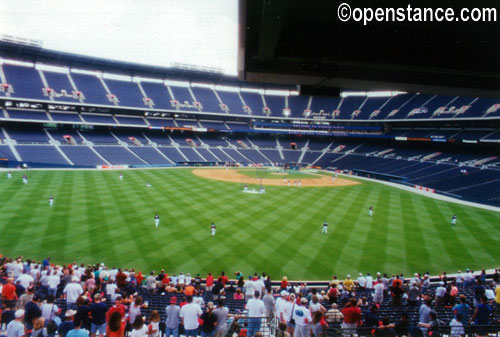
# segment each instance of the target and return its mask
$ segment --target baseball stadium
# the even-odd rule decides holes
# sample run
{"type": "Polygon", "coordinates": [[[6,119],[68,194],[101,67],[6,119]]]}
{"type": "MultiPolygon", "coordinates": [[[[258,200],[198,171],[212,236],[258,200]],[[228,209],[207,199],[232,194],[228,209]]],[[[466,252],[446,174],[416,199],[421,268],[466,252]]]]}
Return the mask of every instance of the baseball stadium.
{"type": "MultiPolygon", "coordinates": [[[[39,11],[17,1],[5,0],[0,39],[0,266],[2,294],[0,333],[14,337],[14,321],[26,328],[26,337],[36,330],[31,299],[39,308],[56,302],[62,322],[50,336],[64,337],[80,324],[94,337],[97,315],[82,313],[82,305],[93,309],[95,294],[106,298],[110,312],[120,300],[128,319],[137,305],[147,324],[160,323],[160,331],[143,334],[151,337],[177,335],[170,330],[168,304],[188,304],[194,294],[204,315],[212,315],[209,303],[224,300],[229,312],[238,316],[217,318],[225,324],[209,326],[207,316],[193,329],[181,314],[180,334],[187,336],[287,336],[301,337],[366,336],[447,336],[498,335],[500,328],[500,244],[500,74],[498,21],[439,26],[436,22],[417,27],[390,22],[365,25],[340,19],[340,2],[250,1],[126,1],[94,2],[88,11],[55,0],[39,11]],[[259,300],[267,306],[256,326],[253,314],[259,300]],[[80,303],[70,295],[72,285],[81,286],[80,303]],[[456,307],[461,303],[470,307],[464,317],[456,307]],[[353,311],[359,310],[359,320],[352,321],[353,311]],[[74,328],[61,329],[68,319],[74,328]],[[461,49],[468,44],[475,52],[461,49]],[[149,317],[156,310],[159,320],[149,317]],[[376,325],[367,324],[376,315],[376,325]]],[[[121,336],[140,336],[131,320],[121,336]]]]}

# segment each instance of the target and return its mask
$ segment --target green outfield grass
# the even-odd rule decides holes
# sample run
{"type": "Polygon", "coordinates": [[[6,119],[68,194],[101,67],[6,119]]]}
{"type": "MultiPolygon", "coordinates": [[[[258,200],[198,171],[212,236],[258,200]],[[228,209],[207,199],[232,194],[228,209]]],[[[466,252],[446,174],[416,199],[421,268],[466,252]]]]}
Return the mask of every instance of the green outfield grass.
{"type": "Polygon", "coordinates": [[[367,182],[353,186],[327,188],[268,186],[264,195],[241,194],[241,184],[209,180],[192,175],[190,169],[166,169],[162,170],[124,170],[124,181],[119,181],[119,171],[30,171],[28,185],[23,185],[21,179],[23,172],[14,172],[11,181],[2,173],[0,187],[0,254],[38,259],[50,256],[57,263],[79,262],[88,263],[105,263],[112,266],[132,267],[147,272],[164,268],[170,273],[177,272],[196,274],[242,271],[247,275],[254,272],[266,272],[276,279],[286,275],[291,279],[328,279],[334,274],[344,278],[346,273],[367,272],[408,273],[428,271],[432,273],[449,272],[467,268],[498,267],[500,227],[500,213],[436,200],[377,183],[367,182]],[[324,219],[330,223],[327,236],[320,233],[324,219]],[[160,227],[156,230],[153,218],[156,211],[161,215],[160,227]],[[213,220],[217,226],[216,237],[210,237],[210,224],[213,220]],[[456,227],[450,227],[450,219],[455,212],[458,218],[456,227]],[[51,193],[55,198],[55,204],[51,209],[47,201],[51,193]],[[368,215],[369,205],[374,205],[374,217],[368,215]]]}

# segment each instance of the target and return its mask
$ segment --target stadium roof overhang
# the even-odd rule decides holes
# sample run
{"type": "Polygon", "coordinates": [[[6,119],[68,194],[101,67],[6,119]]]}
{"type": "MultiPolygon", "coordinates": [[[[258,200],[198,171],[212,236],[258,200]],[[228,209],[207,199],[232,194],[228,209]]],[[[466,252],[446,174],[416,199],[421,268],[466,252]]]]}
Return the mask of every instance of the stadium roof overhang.
{"type": "MultiPolygon", "coordinates": [[[[343,88],[366,90],[395,90],[450,95],[500,97],[500,17],[494,22],[485,23],[469,22],[452,23],[433,22],[421,23],[399,22],[377,22],[364,25],[358,22],[341,22],[337,17],[338,6],[344,1],[328,1],[320,0],[298,1],[279,0],[251,1],[242,1],[245,47],[244,57],[245,71],[240,74],[240,79],[255,82],[299,84],[317,89],[343,88]]],[[[374,2],[349,0],[350,7],[398,7],[402,5],[396,0],[374,2]]],[[[424,2],[427,7],[452,6],[457,9],[471,7],[470,1],[456,0],[451,3],[442,1],[424,2]]],[[[498,7],[498,2],[488,1],[473,4],[478,7],[498,7]]]]}

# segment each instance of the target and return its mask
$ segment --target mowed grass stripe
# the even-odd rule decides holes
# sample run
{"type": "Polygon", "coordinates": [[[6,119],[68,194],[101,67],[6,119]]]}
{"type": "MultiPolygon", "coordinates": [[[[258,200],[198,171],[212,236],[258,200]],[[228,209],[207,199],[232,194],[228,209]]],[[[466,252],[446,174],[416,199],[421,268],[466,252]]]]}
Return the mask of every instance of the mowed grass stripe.
{"type": "Polygon", "coordinates": [[[435,273],[465,268],[494,267],[499,250],[494,239],[499,233],[500,213],[428,199],[423,196],[366,181],[359,185],[330,188],[317,188],[268,186],[264,195],[241,194],[241,184],[209,180],[192,175],[191,169],[167,169],[163,170],[124,170],[124,180],[120,181],[117,171],[46,171],[30,172],[30,184],[23,186],[19,175],[0,185],[0,234],[10,240],[0,240],[0,253],[11,256],[21,254],[27,257],[42,258],[49,255],[58,263],[67,263],[75,260],[87,263],[105,263],[138,269],[144,272],[166,268],[169,272],[216,273],[223,269],[229,274],[238,269],[247,274],[264,271],[276,278],[286,275],[291,279],[329,279],[333,273],[343,277],[347,273],[368,272],[407,273],[429,271],[435,273]],[[445,236],[450,229],[449,220],[454,212],[460,219],[452,235],[445,236]],[[324,219],[330,223],[328,235],[321,235],[321,226],[324,219]],[[161,215],[160,229],[154,229],[154,211],[161,215]],[[210,224],[213,220],[217,225],[217,236],[210,237],[210,224]],[[55,206],[50,210],[47,198],[52,192],[56,198],[55,206]],[[369,205],[375,206],[374,217],[367,216],[369,205]],[[460,266],[468,260],[472,260],[468,266],[460,266]],[[466,247],[467,255],[459,255],[466,247]]]}

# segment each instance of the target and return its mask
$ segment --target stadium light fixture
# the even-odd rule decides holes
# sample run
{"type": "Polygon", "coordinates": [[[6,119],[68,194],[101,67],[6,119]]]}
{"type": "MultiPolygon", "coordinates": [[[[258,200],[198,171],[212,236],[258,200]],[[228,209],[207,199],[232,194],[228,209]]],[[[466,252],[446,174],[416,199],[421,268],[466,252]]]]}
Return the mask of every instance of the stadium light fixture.
{"type": "Polygon", "coordinates": [[[115,74],[111,73],[103,73],[102,76],[103,79],[109,79],[114,80],[125,81],[129,82],[132,80],[131,76],[115,74]]]}
{"type": "Polygon", "coordinates": [[[8,59],[3,59],[3,64],[7,64],[23,66],[28,67],[34,67],[34,64],[30,62],[26,62],[14,60],[8,59]]]}
{"type": "Polygon", "coordinates": [[[144,82],[158,83],[162,83],[165,81],[162,79],[158,79],[148,78],[136,76],[134,77],[133,77],[132,81],[137,83],[144,82]]]}
{"type": "Polygon", "coordinates": [[[204,88],[214,89],[214,85],[213,84],[205,83],[191,83],[191,87],[195,87],[204,88]]]}
{"type": "Polygon", "coordinates": [[[169,85],[181,87],[190,87],[189,82],[179,81],[170,80],[166,80],[165,79],[164,84],[169,85]]]}
{"type": "Polygon", "coordinates": [[[36,65],[35,63],[35,69],[44,71],[61,73],[68,74],[69,72],[69,68],[65,67],[63,67],[47,65],[41,63],[37,63],[36,65]]]}
{"type": "Polygon", "coordinates": [[[73,73],[88,75],[101,76],[102,76],[102,73],[98,71],[93,71],[81,69],[76,68],[72,68],[71,71],[73,73]]]}
{"type": "Polygon", "coordinates": [[[288,90],[277,90],[267,89],[263,92],[267,95],[280,96],[288,96],[290,95],[290,91],[288,90]]]}
{"type": "Polygon", "coordinates": [[[264,94],[264,89],[248,88],[243,88],[242,86],[241,90],[242,92],[246,92],[255,93],[264,94]]]}
{"type": "Polygon", "coordinates": [[[390,97],[402,94],[406,94],[406,92],[400,91],[350,91],[344,91],[340,93],[340,97],[344,98],[347,97],[390,97]]]}
{"type": "Polygon", "coordinates": [[[239,87],[227,86],[220,85],[216,85],[215,88],[217,90],[233,92],[239,92],[240,90],[240,88],[239,87]]]}

